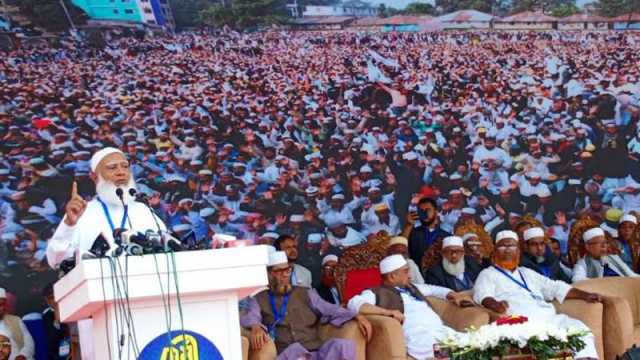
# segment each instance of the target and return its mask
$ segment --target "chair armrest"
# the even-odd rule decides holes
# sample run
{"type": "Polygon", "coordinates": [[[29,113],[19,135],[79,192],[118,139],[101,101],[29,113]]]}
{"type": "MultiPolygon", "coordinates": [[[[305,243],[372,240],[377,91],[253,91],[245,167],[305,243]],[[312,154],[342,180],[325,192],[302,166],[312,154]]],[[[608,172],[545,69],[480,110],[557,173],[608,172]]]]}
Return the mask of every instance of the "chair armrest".
{"type": "Polygon", "coordinates": [[[490,317],[486,310],[479,307],[469,307],[465,308],[459,307],[445,300],[429,297],[428,299],[430,304],[434,310],[440,317],[446,325],[457,331],[463,331],[472,326],[477,328],[490,322],[490,317]]]}
{"type": "Polygon", "coordinates": [[[347,339],[353,341],[356,347],[356,360],[365,360],[367,341],[359,329],[357,322],[352,320],[345,323],[340,327],[336,327],[330,324],[321,325],[319,330],[320,338],[324,341],[333,338],[347,339]]]}
{"type": "Polygon", "coordinates": [[[604,313],[603,328],[603,334],[607,334],[603,338],[605,357],[613,359],[624,354],[625,351],[634,345],[634,329],[633,322],[628,319],[633,319],[632,311],[628,301],[619,297],[613,297],[603,296],[604,313]]]}
{"type": "Polygon", "coordinates": [[[563,314],[580,321],[590,329],[594,335],[595,345],[600,358],[604,358],[603,322],[604,312],[604,307],[602,303],[591,303],[581,300],[572,299],[570,300],[565,300],[562,304],[555,302],[553,303],[558,313],[563,314]]]}
{"type": "Polygon", "coordinates": [[[248,338],[244,336],[241,336],[242,354],[242,359],[244,360],[248,360],[249,358],[249,346],[250,346],[248,338]]]}
{"type": "Polygon", "coordinates": [[[407,358],[405,341],[401,324],[396,320],[390,317],[375,315],[369,315],[365,317],[371,322],[373,332],[373,336],[371,340],[367,345],[367,360],[404,360],[407,358]]]}

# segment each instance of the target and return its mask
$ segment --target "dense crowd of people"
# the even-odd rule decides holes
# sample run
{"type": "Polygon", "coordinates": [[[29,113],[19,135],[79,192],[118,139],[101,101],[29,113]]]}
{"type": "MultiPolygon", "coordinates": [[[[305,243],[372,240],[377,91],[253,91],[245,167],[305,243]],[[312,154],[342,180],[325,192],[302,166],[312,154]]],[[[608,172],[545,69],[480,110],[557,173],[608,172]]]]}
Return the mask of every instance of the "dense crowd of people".
{"type": "Polygon", "coordinates": [[[569,282],[613,272],[621,276],[637,276],[639,254],[635,232],[640,210],[640,67],[640,35],[632,32],[494,32],[433,33],[273,32],[251,34],[193,32],[143,39],[108,36],[103,50],[64,37],[58,45],[24,48],[1,54],[0,63],[0,272],[7,290],[25,298],[53,277],[45,274],[47,241],[63,217],[74,181],[79,196],[87,200],[95,195],[90,158],[97,150],[110,146],[125,152],[138,190],[146,194],[153,209],[178,236],[191,239],[199,248],[267,244],[286,252],[294,267],[294,285],[317,287],[325,299],[340,303],[328,275],[345,249],[384,235],[392,239],[390,251],[407,257],[412,280],[460,291],[472,288],[481,269],[488,266],[492,238],[506,230],[515,230],[523,244],[522,264],[556,280],[569,282]]]}

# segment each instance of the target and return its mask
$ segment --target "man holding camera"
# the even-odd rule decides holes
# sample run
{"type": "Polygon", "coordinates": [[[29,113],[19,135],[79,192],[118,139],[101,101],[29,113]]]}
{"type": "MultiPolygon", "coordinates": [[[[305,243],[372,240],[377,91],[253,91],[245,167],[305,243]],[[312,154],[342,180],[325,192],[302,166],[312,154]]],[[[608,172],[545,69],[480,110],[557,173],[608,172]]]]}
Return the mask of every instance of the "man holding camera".
{"type": "Polygon", "coordinates": [[[409,254],[411,259],[420,266],[422,258],[426,251],[437,241],[451,235],[440,228],[436,201],[430,198],[423,197],[419,200],[416,211],[409,212],[402,234],[409,239],[409,254]],[[419,221],[420,225],[416,227],[415,224],[419,221]]]}

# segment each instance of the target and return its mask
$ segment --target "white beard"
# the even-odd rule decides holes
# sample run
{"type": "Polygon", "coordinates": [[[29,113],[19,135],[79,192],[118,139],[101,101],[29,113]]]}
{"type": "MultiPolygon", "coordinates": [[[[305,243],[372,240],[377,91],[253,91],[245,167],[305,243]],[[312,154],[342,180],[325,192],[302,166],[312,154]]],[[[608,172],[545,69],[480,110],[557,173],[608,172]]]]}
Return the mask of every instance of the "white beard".
{"type": "Polygon", "coordinates": [[[465,268],[465,263],[464,259],[460,259],[456,264],[451,263],[450,261],[443,257],[442,261],[444,270],[449,274],[453,276],[458,276],[464,274],[465,268]]]}
{"type": "Polygon", "coordinates": [[[102,200],[107,204],[117,207],[122,206],[122,202],[126,205],[128,205],[134,202],[136,199],[129,194],[129,189],[136,189],[136,184],[132,176],[131,176],[127,185],[121,186],[120,187],[123,191],[123,202],[116,194],[116,189],[118,188],[115,183],[104,180],[99,174],[98,179],[96,183],[96,192],[100,199],[102,200]]]}

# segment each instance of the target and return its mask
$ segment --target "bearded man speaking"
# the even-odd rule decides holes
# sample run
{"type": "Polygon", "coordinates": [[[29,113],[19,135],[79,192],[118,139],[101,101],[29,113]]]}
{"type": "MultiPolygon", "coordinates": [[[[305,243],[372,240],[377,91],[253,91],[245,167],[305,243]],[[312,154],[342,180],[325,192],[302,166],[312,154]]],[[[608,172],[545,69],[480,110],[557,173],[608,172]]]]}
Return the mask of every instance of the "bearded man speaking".
{"type": "Polygon", "coordinates": [[[116,248],[113,233],[115,229],[119,228],[143,233],[148,230],[158,231],[158,225],[162,231],[166,230],[165,224],[142,203],[136,202],[134,197],[130,194],[130,189],[135,189],[136,185],[127,160],[123,152],[115,148],[109,147],[96,152],[90,160],[91,178],[96,184],[96,190],[97,196],[88,202],[78,194],[76,182],[72,185],[71,197],[66,206],[66,214],[48,243],[47,250],[47,258],[49,265],[53,268],[57,268],[63,260],[73,256],[78,252],[81,256],[89,251],[97,237],[101,234],[107,241],[112,249],[116,248]]]}

